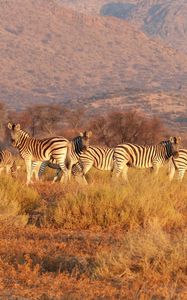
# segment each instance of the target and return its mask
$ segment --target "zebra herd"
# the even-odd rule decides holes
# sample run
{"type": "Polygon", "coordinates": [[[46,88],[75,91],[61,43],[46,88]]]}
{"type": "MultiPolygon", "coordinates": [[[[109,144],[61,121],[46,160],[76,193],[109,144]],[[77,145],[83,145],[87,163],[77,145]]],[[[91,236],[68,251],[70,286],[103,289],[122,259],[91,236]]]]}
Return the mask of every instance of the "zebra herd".
{"type": "MultiPolygon", "coordinates": [[[[168,170],[169,180],[173,179],[175,171],[178,170],[178,176],[181,181],[187,168],[187,149],[180,149],[180,137],[171,137],[168,141],[163,141],[156,145],[150,146],[141,146],[128,143],[120,144],[113,148],[98,146],[94,146],[90,145],[90,139],[92,135],[91,131],[86,131],[70,141],[61,136],[39,139],[31,137],[28,133],[21,129],[20,124],[14,124],[8,123],[8,128],[10,131],[12,146],[18,149],[20,155],[25,161],[27,176],[27,184],[31,183],[34,173],[37,180],[41,177],[47,166],[57,170],[53,181],[59,180],[64,183],[68,181],[72,175],[78,180],[88,184],[85,176],[92,167],[99,169],[111,171],[113,177],[117,178],[121,175],[124,181],[128,181],[127,173],[129,168],[151,168],[157,174],[160,168],[164,163],[168,162],[168,170]]],[[[0,166],[5,166],[7,170],[11,170],[13,177],[15,168],[15,163],[11,157],[8,157],[8,151],[0,151],[0,166]]]]}

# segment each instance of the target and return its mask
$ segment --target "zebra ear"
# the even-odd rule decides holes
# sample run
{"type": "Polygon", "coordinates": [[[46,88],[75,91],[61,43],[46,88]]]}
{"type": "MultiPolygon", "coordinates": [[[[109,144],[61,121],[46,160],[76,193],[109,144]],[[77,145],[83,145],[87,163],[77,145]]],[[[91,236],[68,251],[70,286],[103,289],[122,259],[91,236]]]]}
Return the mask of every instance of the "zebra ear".
{"type": "Polygon", "coordinates": [[[80,136],[83,137],[85,135],[81,132],[80,131],[80,136]]]}
{"type": "Polygon", "coordinates": [[[92,135],[92,131],[88,131],[87,133],[86,131],[86,135],[89,139],[92,135]]]}
{"type": "Polygon", "coordinates": [[[179,144],[181,141],[181,137],[170,137],[170,142],[172,143],[179,144]]]}
{"type": "Polygon", "coordinates": [[[176,139],[174,137],[170,137],[169,140],[171,143],[174,143],[174,139],[176,139]]]}
{"type": "Polygon", "coordinates": [[[12,127],[12,124],[9,122],[7,125],[8,129],[10,129],[11,131],[12,127]]]}
{"type": "Polygon", "coordinates": [[[15,127],[16,130],[20,130],[20,124],[16,124],[15,127]]]}

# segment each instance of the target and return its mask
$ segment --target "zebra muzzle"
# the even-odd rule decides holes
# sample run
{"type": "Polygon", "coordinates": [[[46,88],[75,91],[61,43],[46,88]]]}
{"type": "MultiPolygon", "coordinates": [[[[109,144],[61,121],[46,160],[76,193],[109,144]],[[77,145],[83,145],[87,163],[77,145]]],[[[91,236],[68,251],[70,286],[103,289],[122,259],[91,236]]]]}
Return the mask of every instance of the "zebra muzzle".
{"type": "Polygon", "coordinates": [[[179,156],[179,151],[178,153],[177,151],[173,153],[173,157],[176,158],[180,157],[179,156]]]}
{"type": "Polygon", "coordinates": [[[11,143],[14,148],[16,145],[16,144],[15,140],[11,139],[11,143]]]}

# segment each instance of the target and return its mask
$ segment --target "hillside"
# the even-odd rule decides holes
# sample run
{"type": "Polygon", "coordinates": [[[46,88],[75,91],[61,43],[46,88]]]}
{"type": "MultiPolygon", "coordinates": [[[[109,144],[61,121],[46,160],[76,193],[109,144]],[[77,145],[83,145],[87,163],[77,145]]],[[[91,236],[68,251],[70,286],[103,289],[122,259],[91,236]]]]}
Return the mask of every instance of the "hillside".
{"type": "Polygon", "coordinates": [[[117,111],[118,110],[136,110],[142,112],[149,117],[157,117],[161,118],[168,128],[172,128],[175,132],[186,133],[187,125],[187,96],[177,93],[151,92],[147,92],[140,90],[130,90],[126,89],[128,90],[122,92],[104,95],[95,99],[91,99],[91,100],[88,106],[91,112],[97,110],[104,114],[106,111],[111,110],[117,111]]]}
{"type": "MultiPolygon", "coordinates": [[[[177,111],[174,119],[181,118],[185,112],[177,113],[185,104],[186,99],[184,96],[187,88],[186,84],[187,72],[187,56],[147,37],[144,33],[140,32],[123,20],[107,17],[85,15],[66,8],[57,1],[29,1],[14,0],[7,2],[2,2],[0,6],[0,22],[1,42],[0,53],[1,57],[0,90],[0,101],[6,102],[8,108],[22,110],[29,105],[39,103],[62,103],[70,107],[85,106],[92,112],[105,110],[113,107],[118,108],[115,97],[122,97],[122,109],[129,108],[129,98],[133,98],[133,106],[145,110],[147,114],[157,113],[165,116],[163,107],[159,105],[159,110],[157,109],[160,98],[156,97],[157,101],[154,101],[154,105],[150,106],[142,99],[142,95],[165,93],[176,94],[182,99],[182,104],[173,100],[176,107],[170,112],[177,111]],[[114,101],[110,101],[111,105],[101,106],[95,102],[99,101],[104,104],[106,98],[110,98],[115,93],[114,101]]],[[[182,126],[187,126],[185,121],[182,126]]],[[[173,117],[169,118],[173,121],[173,117]]]]}
{"type": "Polygon", "coordinates": [[[74,104],[76,99],[89,97],[99,93],[111,92],[129,88],[177,90],[186,88],[185,84],[187,72],[187,57],[150,39],[130,26],[126,22],[114,19],[98,17],[86,16],[64,8],[52,1],[20,1],[15,0],[8,2],[1,3],[0,9],[1,53],[1,72],[0,76],[1,92],[1,100],[8,101],[10,105],[21,109],[29,103],[41,101],[69,101],[69,104],[74,104]]]}
{"type": "Polygon", "coordinates": [[[109,0],[90,0],[88,5],[86,0],[74,0],[76,1],[61,0],[62,4],[66,5],[86,14],[95,15],[112,16],[130,21],[141,30],[149,36],[154,37],[158,37],[168,45],[174,48],[187,52],[187,4],[186,0],[140,0],[142,1],[134,0],[123,0],[116,2],[109,0]]]}

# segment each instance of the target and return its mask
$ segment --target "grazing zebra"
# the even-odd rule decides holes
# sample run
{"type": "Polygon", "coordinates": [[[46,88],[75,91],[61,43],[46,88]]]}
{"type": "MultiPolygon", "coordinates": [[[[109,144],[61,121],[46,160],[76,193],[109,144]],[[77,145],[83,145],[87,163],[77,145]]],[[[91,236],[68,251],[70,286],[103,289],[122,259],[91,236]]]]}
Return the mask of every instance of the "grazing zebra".
{"type": "Polygon", "coordinates": [[[87,185],[87,182],[85,178],[86,173],[93,167],[100,170],[104,170],[113,171],[113,166],[114,162],[113,160],[114,148],[103,147],[97,146],[90,146],[80,155],[79,160],[77,164],[73,166],[72,170],[72,174],[76,177],[78,178],[82,177],[83,182],[87,185]]]}
{"type": "Polygon", "coordinates": [[[186,170],[187,170],[187,149],[179,149],[179,156],[176,158],[172,157],[170,160],[169,164],[169,168],[168,173],[170,181],[171,179],[172,181],[176,170],[178,171],[178,178],[181,182],[183,178],[186,170]]]}
{"type": "MultiPolygon", "coordinates": [[[[84,133],[80,133],[80,135],[76,137],[71,141],[70,142],[71,145],[69,155],[70,159],[68,163],[68,169],[72,169],[72,166],[77,163],[80,156],[89,146],[90,138],[92,136],[92,132],[90,131],[85,131],[84,133]]],[[[59,177],[60,179],[62,174],[61,170],[55,160],[52,157],[51,161],[43,161],[41,165],[38,173],[39,179],[47,166],[51,168],[56,169],[56,175],[53,180],[54,183],[59,177]]]]}
{"type": "Polygon", "coordinates": [[[127,173],[129,167],[142,168],[152,168],[156,174],[157,174],[161,165],[168,161],[171,156],[176,157],[178,156],[180,138],[172,137],[168,140],[152,146],[141,146],[133,144],[128,143],[119,145],[115,147],[114,154],[114,170],[113,174],[117,177],[121,174],[124,180],[128,181],[127,173]]]}
{"type": "Polygon", "coordinates": [[[6,174],[12,173],[11,174],[12,177],[16,177],[17,168],[12,153],[6,149],[4,150],[0,150],[0,175],[4,169],[6,170],[6,174]],[[14,168],[11,167],[15,166],[14,167],[14,168]]]}
{"type": "Polygon", "coordinates": [[[67,175],[70,175],[66,166],[66,161],[68,158],[68,154],[70,150],[71,145],[68,140],[63,137],[54,137],[42,139],[38,139],[30,137],[29,134],[21,129],[20,124],[14,124],[8,123],[8,127],[10,131],[11,136],[12,146],[18,149],[21,156],[24,160],[26,165],[27,177],[27,184],[31,183],[32,169],[32,161],[43,161],[50,160],[52,156],[59,165],[61,169],[64,173],[65,178],[67,181],[67,175]]]}

